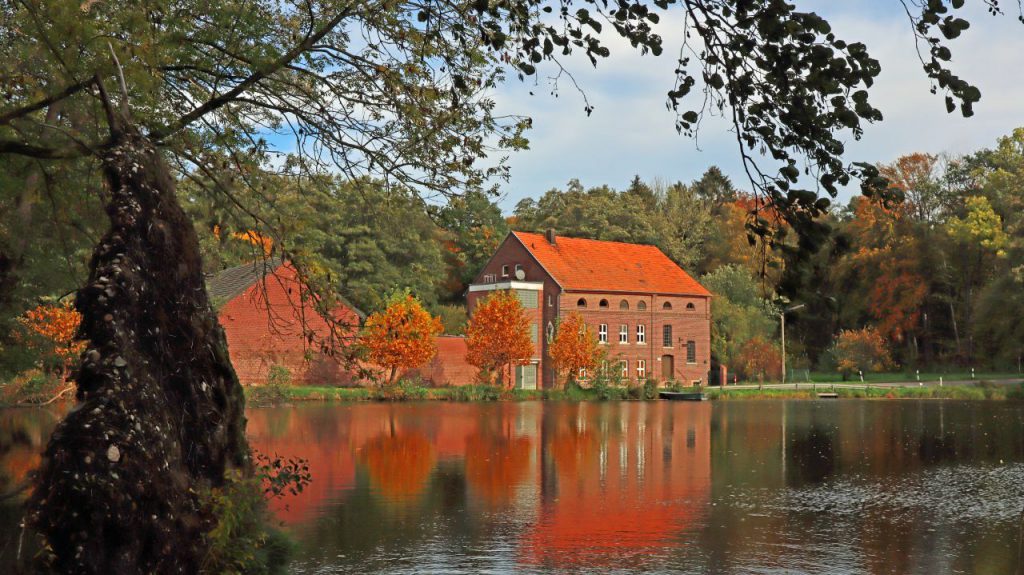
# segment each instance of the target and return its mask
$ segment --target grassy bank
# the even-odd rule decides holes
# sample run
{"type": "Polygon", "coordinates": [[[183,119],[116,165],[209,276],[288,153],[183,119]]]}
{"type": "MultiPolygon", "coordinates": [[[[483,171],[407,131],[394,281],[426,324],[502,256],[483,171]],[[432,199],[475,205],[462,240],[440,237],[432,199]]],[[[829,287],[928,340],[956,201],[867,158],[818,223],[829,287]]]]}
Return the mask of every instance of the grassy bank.
{"type": "Polygon", "coordinates": [[[833,389],[827,386],[819,386],[815,389],[808,388],[792,389],[712,389],[707,392],[709,399],[718,400],[763,399],[816,399],[818,393],[833,392],[840,398],[915,399],[1014,400],[1024,399],[1024,384],[1010,385],[1000,385],[985,381],[976,384],[938,387],[934,386],[924,387],[915,386],[897,387],[837,387],[833,389]]]}
{"type": "MultiPolygon", "coordinates": [[[[967,381],[974,380],[981,381],[1019,378],[1023,376],[1016,372],[1002,372],[978,371],[972,374],[970,370],[956,369],[947,370],[925,371],[918,373],[914,371],[864,373],[864,383],[898,383],[937,382],[940,378],[946,381],[967,381]]],[[[842,374],[834,372],[825,372],[794,370],[787,375],[788,382],[809,383],[860,383],[859,377],[855,374],[844,380],[842,374]]]]}
{"type": "MultiPolygon", "coordinates": [[[[269,390],[264,387],[246,387],[247,396],[252,404],[260,405],[305,401],[346,402],[373,401],[406,401],[427,400],[465,402],[474,401],[513,401],[536,400],[590,401],[655,399],[658,391],[651,387],[606,387],[583,389],[579,388],[534,390],[504,389],[498,387],[474,385],[458,387],[432,388],[409,384],[400,384],[390,389],[290,386],[269,390]]],[[[971,385],[936,387],[836,387],[834,392],[841,398],[909,399],[947,399],[992,400],[1024,399],[1024,384],[1012,385],[1000,385],[984,381],[971,385]]],[[[832,392],[831,387],[819,386],[816,390],[811,388],[789,389],[731,389],[703,388],[710,400],[789,399],[816,399],[819,392],[832,392]]],[[[676,391],[697,391],[691,388],[675,388],[676,391]]]]}

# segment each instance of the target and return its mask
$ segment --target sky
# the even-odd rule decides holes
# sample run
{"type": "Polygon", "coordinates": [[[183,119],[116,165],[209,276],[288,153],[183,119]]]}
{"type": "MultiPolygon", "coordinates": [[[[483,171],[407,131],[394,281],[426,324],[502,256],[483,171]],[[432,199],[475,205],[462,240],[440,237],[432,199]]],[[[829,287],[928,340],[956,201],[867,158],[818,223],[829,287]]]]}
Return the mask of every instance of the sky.
{"type": "MultiPolygon", "coordinates": [[[[671,182],[696,180],[710,165],[718,165],[740,189],[749,188],[730,126],[720,118],[707,119],[695,139],[680,135],[674,129],[674,114],[665,107],[665,94],[671,87],[681,36],[681,19],[668,17],[655,27],[664,39],[665,50],[661,57],[643,56],[612,34],[604,34],[613,54],[593,68],[584,57],[574,57],[567,64],[595,110],[587,117],[583,99],[570,83],[562,82],[557,98],[550,95],[549,69],[541,71],[537,80],[519,81],[513,77],[494,94],[500,112],[526,115],[533,119],[530,149],[510,156],[511,180],[503,184],[500,205],[507,214],[524,197],[536,198],[553,187],[563,188],[574,177],[587,187],[605,184],[623,190],[635,174],[646,180],[658,178],[671,182]]],[[[846,139],[847,161],[889,162],[906,153],[962,154],[995,145],[997,139],[1024,124],[1024,25],[1017,20],[1016,3],[1006,2],[1007,15],[990,17],[981,1],[971,2],[963,11],[973,26],[949,45],[953,51],[952,69],[981,89],[982,97],[972,118],[946,113],[943,96],[929,93],[930,84],[917,57],[909,22],[898,0],[793,0],[800,10],[814,11],[829,19],[838,38],[866,43],[870,54],[881,63],[882,70],[869,99],[886,117],[881,123],[866,125],[862,140],[846,139]]],[[[845,204],[859,189],[852,187],[842,191],[838,200],[845,204]]]]}

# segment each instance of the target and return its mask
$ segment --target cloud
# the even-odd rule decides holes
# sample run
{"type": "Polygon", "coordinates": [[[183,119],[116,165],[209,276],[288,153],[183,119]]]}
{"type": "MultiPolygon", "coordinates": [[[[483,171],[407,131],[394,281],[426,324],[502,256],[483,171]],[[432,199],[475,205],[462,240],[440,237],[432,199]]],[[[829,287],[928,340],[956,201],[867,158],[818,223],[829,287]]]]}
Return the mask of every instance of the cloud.
{"type": "MultiPolygon", "coordinates": [[[[666,52],[660,57],[641,56],[623,40],[609,36],[612,56],[593,68],[584,57],[574,57],[567,63],[595,109],[590,118],[583,112],[584,100],[563,77],[558,98],[550,96],[548,80],[524,83],[512,79],[494,95],[500,111],[532,116],[534,129],[530,131],[531,149],[511,156],[512,180],[503,186],[506,195],[501,206],[508,211],[523,197],[536,197],[552,187],[563,187],[570,178],[579,178],[585,186],[605,184],[624,188],[635,173],[647,178],[689,181],[698,177],[710,165],[719,165],[741,188],[748,184],[739,159],[737,144],[727,122],[717,117],[706,122],[696,140],[676,134],[673,113],[665,108],[665,93],[671,88],[678,46],[681,42],[681,17],[665,18],[657,29],[665,39],[666,52]]],[[[946,113],[941,95],[933,95],[916,54],[910,26],[900,6],[889,2],[832,2],[809,0],[797,4],[803,9],[817,11],[830,20],[837,35],[850,41],[862,41],[882,66],[882,72],[871,92],[872,102],[883,111],[885,121],[867,126],[862,141],[847,141],[847,159],[885,163],[912,151],[959,154],[994,145],[997,138],[1024,124],[1024,106],[1019,105],[1024,86],[1024,28],[1013,14],[993,18],[980,6],[964,11],[974,26],[953,43],[953,69],[981,89],[983,95],[972,119],[946,113]]],[[[846,201],[856,190],[843,191],[839,200],[846,201]]]]}

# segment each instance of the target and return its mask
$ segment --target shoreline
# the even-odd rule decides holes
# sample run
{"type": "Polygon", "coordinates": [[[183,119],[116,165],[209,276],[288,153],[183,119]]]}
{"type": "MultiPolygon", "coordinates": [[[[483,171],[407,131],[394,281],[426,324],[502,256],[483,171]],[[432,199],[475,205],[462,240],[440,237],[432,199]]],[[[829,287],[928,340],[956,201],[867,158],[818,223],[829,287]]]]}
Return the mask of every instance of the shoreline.
{"type": "Polygon", "coordinates": [[[790,399],[818,400],[818,393],[835,393],[838,399],[941,399],[1003,401],[1024,400],[1024,382],[1011,380],[1007,383],[984,381],[967,384],[928,386],[890,384],[882,385],[798,384],[794,387],[745,387],[661,388],[655,389],[615,387],[531,390],[511,389],[474,385],[435,388],[406,385],[391,389],[296,386],[273,390],[276,397],[264,397],[266,392],[260,388],[250,387],[245,388],[248,405],[261,406],[293,402],[322,402],[353,403],[373,401],[440,401],[463,402],[524,401],[586,401],[657,400],[657,392],[667,390],[705,393],[709,401],[790,399]]]}

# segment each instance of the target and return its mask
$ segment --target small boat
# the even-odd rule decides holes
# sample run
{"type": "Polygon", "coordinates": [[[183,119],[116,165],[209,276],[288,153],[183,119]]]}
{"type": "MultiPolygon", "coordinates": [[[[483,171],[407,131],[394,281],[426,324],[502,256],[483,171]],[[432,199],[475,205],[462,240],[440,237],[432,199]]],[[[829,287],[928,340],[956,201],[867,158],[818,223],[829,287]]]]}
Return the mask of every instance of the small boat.
{"type": "Polygon", "coordinates": [[[704,401],[708,399],[707,394],[700,392],[683,392],[661,391],[659,393],[659,399],[681,401],[704,401]]]}

